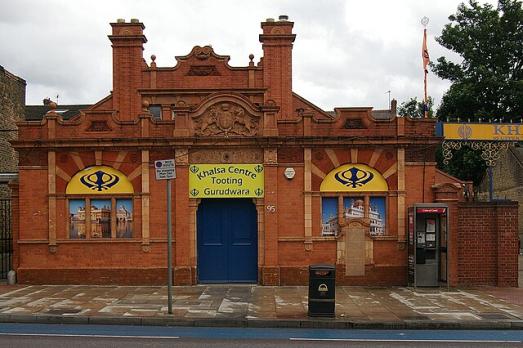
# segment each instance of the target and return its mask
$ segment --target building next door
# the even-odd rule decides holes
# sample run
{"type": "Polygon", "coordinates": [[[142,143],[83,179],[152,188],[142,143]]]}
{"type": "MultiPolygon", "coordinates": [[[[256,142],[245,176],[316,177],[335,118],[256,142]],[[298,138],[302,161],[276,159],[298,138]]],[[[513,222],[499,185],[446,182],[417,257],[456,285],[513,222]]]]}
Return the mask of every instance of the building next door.
{"type": "Polygon", "coordinates": [[[258,271],[257,258],[257,213],[256,208],[251,199],[203,199],[200,204],[197,213],[197,234],[198,248],[197,252],[198,264],[198,278],[200,283],[256,283],[258,271]]]}

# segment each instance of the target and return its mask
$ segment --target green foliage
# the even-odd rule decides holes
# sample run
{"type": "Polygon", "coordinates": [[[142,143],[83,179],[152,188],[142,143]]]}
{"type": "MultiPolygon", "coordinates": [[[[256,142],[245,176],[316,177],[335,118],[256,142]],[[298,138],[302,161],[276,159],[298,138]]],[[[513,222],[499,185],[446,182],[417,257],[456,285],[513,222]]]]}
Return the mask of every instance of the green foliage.
{"type": "MultiPolygon", "coordinates": [[[[423,101],[418,101],[416,97],[414,97],[409,100],[401,103],[398,109],[398,115],[403,116],[409,116],[413,118],[424,118],[424,105],[423,101]]],[[[427,100],[428,113],[428,117],[434,117],[433,106],[433,101],[431,97],[428,97],[427,100]]]]}
{"type": "Polygon", "coordinates": [[[448,165],[443,164],[443,156],[441,146],[436,153],[436,159],[438,164],[438,168],[453,176],[465,181],[472,181],[475,187],[478,187],[484,177],[487,166],[481,156],[481,151],[475,151],[464,145],[460,150],[454,151],[452,160],[450,160],[448,165]]]}
{"type": "MultiPolygon", "coordinates": [[[[499,0],[496,8],[490,4],[479,5],[476,0],[469,0],[468,4],[460,3],[455,14],[449,16],[450,23],[445,26],[441,35],[436,40],[444,47],[458,54],[461,58],[461,62],[451,61],[444,57],[438,58],[435,64],[431,63],[432,70],[441,78],[450,80],[452,84],[443,97],[436,116],[441,120],[461,118],[474,121],[498,119],[519,121],[523,114],[523,13],[521,0],[499,0]]],[[[443,165],[441,153],[437,156],[439,168],[463,180],[471,180],[478,186],[485,172],[486,166],[479,153],[466,147],[454,153],[453,158],[448,165],[443,165]]]]}
{"type": "Polygon", "coordinates": [[[476,0],[470,0],[468,5],[462,3],[458,6],[456,14],[449,16],[450,23],[445,26],[440,37],[436,39],[444,47],[458,54],[462,59],[460,63],[453,62],[444,57],[437,58],[437,63],[431,65],[433,71],[441,78],[450,80],[453,84],[443,97],[442,102],[437,112],[438,118],[457,117],[474,119],[490,117],[519,120],[523,113],[523,13],[521,0],[500,0],[496,9],[490,4],[479,5],[476,0]]]}

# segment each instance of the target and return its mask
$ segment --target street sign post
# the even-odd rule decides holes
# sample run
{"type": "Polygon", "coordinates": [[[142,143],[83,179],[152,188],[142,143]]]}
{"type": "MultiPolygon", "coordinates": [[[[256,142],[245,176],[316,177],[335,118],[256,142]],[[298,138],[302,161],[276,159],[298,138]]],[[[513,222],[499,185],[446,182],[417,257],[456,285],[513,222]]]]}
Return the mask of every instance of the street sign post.
{"type": "Polygon", "coordinates": [[[159,160],[155,161],[156,179],[157,180],[165,180],[174,179],[176,178],[175,163],[174,159],[170,159],[166,160],[159,160]]]}
{"type": "Polygon", "coordinates": [[[166,184],[167,186],[167,237],[168,241],[167,246],[167,257],[168,279],[168,313],[172,315],[172,288],[173,282],[172,259],[172,232],[171,213],[172,209],[171,204],[171,187],[170,180],[176,178],[175,163],[174,159],[170,159],[166,160],[161,160],[155,161],[156,180],[167,180],[166,184]]]}

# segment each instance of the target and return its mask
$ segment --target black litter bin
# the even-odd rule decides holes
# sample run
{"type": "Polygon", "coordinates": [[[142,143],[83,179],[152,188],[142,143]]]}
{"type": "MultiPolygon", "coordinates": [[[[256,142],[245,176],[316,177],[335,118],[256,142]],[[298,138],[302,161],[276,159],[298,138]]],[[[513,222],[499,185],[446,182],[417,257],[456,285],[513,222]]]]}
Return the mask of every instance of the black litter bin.
{"type": "Polygon", "coordinates": [[[308,315],[312,317],[335,317],[335,266],[327,264],[309,265],[309,282],[308,305],[308,315]]]}

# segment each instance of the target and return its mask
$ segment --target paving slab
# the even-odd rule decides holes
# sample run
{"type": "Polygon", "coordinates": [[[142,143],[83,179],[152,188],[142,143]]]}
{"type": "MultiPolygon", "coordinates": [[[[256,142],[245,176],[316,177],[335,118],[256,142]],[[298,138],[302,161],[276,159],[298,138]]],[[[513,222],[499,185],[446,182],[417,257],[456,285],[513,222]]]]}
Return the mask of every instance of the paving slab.
{"type": "Polygon", "coordinates": [[[251,285],[202,285],[178,287],[173,288],[173,314],[167,314],[167,288],[160,286],[119,286],[49,285],[14,286],[0,285],[0,322],[33,322],[152,325],[263,327],[314,327],[337,328],[448,328],[476,329],[483,328],[502,329],[506,328],[523,329],[523,289],[485,287],[469,289],[387,287],[336,287],[335,318],[308,318],[308,286],[270,287],[251,285]]]}

